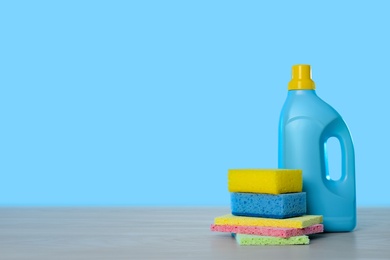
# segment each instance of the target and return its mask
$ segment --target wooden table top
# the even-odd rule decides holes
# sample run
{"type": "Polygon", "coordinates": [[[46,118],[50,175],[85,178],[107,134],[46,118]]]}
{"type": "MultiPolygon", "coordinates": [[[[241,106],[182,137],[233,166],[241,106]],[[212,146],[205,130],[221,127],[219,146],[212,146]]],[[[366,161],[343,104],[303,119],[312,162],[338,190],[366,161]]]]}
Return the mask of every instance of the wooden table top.
{"type": "Polygon", "coordinates": [[[354,232],[344,233],[326,233],[311,236],[310,245],[278,246],[238,246],[230,234],[211,232],[209,229],[214,217],[229,213],[229,209],[220,207],[34,207],[30,208],[18,207],[1,207],[0,212],[0,259],[225,259],[382,259],[390,259],[390,208],[358,208],[358,225],[354,232]]]}

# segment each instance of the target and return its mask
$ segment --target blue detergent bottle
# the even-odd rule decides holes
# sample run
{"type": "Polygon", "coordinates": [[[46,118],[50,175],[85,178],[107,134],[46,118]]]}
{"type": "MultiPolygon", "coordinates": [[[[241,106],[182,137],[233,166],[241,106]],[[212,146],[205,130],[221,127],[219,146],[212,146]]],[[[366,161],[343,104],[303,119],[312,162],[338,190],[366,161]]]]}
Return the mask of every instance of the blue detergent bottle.
{"type": "Polygon", "coordinates": [[[278,159],[279,168],[302,169],[303,179],[303,190],[307,195],[307,214],[318,215],[323,215],[324,221],[324,231],[329,232],[335,232],[352,231],[356,225],[356,199],[355,176],[355,163],[353,142],[348,128],[339,113],[316,95],[315,84],[311,78],[311,69],[309,65],[294,65],[292,69],[292,79],[288,85],[288,95],[281,112],[279,126],[279,136],[278,159]],[[330,177],[328,166],[326,145],[327,140],[332,137],[339,139],[341,150],[341,179],[335,180],[330,177]]]}

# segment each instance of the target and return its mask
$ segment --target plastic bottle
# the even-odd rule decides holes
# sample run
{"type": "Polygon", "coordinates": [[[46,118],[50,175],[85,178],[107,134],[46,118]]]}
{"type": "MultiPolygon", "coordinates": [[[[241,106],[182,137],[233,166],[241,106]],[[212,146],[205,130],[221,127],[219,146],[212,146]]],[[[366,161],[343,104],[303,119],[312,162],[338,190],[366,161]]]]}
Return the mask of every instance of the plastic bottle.
{"type": "Polygon", "coordinates": [[[307,195],[307,214],[323,215],[324,221],[324,228],[326,232],[333,232],[352,231],[356,225],[356,201],[354,148],[351,136],[347,126],[338,112],[316,95],[315,84],[311,78],[311,70],[309,65],[293,65],[292,70],[292,79],[288,85],[288,95],[281,112],[279,126],[279,135],[278,160],[279,168],[302,169],[303,179],[303,190],[307,195]],[[339,140],[341,149],[341,176],[339,180],[334,180],[330,178],[327,159],[326,142],[331,137],[335,137],[339,140]]]}

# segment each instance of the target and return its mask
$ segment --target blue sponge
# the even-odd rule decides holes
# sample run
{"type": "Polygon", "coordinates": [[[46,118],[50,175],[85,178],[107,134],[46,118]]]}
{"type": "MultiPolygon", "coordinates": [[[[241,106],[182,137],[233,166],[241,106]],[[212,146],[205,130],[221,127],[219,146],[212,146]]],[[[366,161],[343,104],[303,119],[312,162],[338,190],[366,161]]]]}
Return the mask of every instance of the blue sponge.
{"type": "Polygon", "coordinates": [[[306,214],[306,192],[300,192],[298,193],[290,193],[274,195],[270,194],[252,193],[231,193],[231,207],[233,215],[242,216],[261,217],[282,219],[283,218],[287,218],[299,216],[306,214]]]}

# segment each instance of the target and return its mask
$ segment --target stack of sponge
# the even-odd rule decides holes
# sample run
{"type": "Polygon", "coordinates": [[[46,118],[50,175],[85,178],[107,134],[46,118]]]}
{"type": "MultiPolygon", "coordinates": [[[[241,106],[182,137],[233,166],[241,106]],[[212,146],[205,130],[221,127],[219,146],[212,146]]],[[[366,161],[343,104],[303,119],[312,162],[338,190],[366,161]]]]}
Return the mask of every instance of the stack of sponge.
{"type": "Polygon", "coordinates": [[[228,170],[228,189],[231,195],[231,214],[226,215],[215,218],[214,222],[211,226],[211,231],[225,232],[229,232],[234,235],[238,244],[243,245],[277,245],[300,244],[309,244],[309,237],[306,235],[323,232],[322,216],[312,215],[306,215],[306,193],[302,191],[302,170],[278,169],[237,169],[239,170],[228,170]]]}

